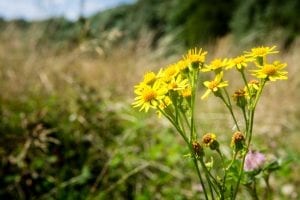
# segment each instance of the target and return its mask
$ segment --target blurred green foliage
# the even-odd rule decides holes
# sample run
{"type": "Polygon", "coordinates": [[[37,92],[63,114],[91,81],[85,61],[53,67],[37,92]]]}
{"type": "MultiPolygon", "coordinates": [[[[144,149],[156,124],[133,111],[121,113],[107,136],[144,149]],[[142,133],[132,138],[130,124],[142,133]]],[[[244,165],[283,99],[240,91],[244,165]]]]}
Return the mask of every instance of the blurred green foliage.
{"type": "Polygon", "coordinates": [[[295,38],[300,32],[300,21],[298,20],[300,17],[300,1],[296,0],[288,0],[284,1],[276,0],[251,0],[247,1],[239,1],[239,4],[230,23],[231,23],[232,30],[236,37],[240,39],[246,36],[251,35],[251,42],[255,41],[258,43],[263,41],[276,31],[277,28],[284,32],[280,35],[282,39],[283,37],[285,47],[287,47],[293,42],[295,38]]]}
{"type": "Polygon", "coordinates": [[[232,11],[235,9],[235,1],[233,0],[224,1],[220,0],[213,0],[209,1],[201,0],[188,0],[183,2],[178,0],[174,2],[176,2],[176,6],[171,14],[171,23],[174,28],[182,26],[181,38],[185,41],[185,44],[189,47],[195,46],[195,44],[213,42],[215,38],[223,36],[229,32],[229,22],[233,13],[232,11]]]}
{"type": "Polygon", "coordinates": [[[142,114],[132,110],[130,105],[126,103],[118,103],[102,98],[97,91],[80,84],[76,84],[72,93],[65,96],[48,96],[29,94],[19,99],[6,99],[0,96],[0,155],[1,159],[0,166],[0,199],[105,199],[109,198],[116,199],[159,199],[163,198],[171,199],[175,196],[179,199],[193,198],[198,189],[190,189],[196,184],[190,163],[185,161],[183,156],[187,151],[177,140],[173,131],[167,127],[163,129],[156,120],[146,117],[142,114]]]}

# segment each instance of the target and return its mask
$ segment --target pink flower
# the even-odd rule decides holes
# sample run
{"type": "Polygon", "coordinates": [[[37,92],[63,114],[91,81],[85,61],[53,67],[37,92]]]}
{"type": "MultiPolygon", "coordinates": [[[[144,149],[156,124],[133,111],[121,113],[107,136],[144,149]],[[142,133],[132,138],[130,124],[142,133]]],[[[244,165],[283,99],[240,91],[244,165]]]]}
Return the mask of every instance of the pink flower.
{"type": "Polygon", "coordinates": [[[250,150],[247,154],[245,159],[244,170],[247,171],[252,171],[261,168],[265,162],[265,156],[263,154],[256,151],[254,151],[250,150]]]}

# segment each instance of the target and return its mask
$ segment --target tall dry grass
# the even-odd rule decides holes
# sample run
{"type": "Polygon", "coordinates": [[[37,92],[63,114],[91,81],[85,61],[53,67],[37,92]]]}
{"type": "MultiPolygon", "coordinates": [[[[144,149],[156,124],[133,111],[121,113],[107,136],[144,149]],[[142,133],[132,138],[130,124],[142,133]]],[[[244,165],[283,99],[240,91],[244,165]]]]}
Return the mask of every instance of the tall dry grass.
{"type": "MultiPolygon", "coordinates": [[[[5,30],[0,33],[0,62],[1,88],[2,94],[8,98],[12,96],[17,97],[25,96],[29,92],[36,93],[57,93],[62,95],[71,90],[73,82],[79,82],[95,88],[102,93],[117,99],[120,97],[132,98],[133,94],[133,85],[141,79],[143,74],[147,71],[156,70],[179,59],[182,55],[174,55],[166,57],[161,54],[161,49],[157,50],[151,50],[150,43],[152,37],[151,33],[145,33],[143,38],[137,41],[127,43],[126,45],[115,47],[110,46],[109,40],[113,40],[113,36],[108,36],[107,41],[105,46],[95,45],[95,41],[87,41],[74,48],[61,51],[54,50],[50,47],[39,44],[39,39],[45,34],[44,30],[39,29],[39,26],[32,26],[29,30],[24,33],[12,23],[5,30]]],[[[299,129],[299,119],[300,107],[298,104],[300,97],[300,91],[299,87],[300,81],[299,75],[300,51],[300,39],[298,39],[288,51],[282,51],[279,55],[275,57],[288,63],[289,80],[278,82],[267,87],[261,103],[258,108],[257,122],[260,128],[258,132],[276,137],[281,133],[299,129]]],[[[234,42],[231,36],[227,36],[218,40],[216,44],[204,47],[209,51],[208,60],[218,57],[233,56],[245,49],[234,42]]],[[[213,113],[216,106],[214,101],[205,103],[205,110],[213,113]]],[[[233,75],[230,79],[236,85],[237,81],[233,75]]],[[[280,41],[276,41],[274,44],[280,46],[280,41]]]]}

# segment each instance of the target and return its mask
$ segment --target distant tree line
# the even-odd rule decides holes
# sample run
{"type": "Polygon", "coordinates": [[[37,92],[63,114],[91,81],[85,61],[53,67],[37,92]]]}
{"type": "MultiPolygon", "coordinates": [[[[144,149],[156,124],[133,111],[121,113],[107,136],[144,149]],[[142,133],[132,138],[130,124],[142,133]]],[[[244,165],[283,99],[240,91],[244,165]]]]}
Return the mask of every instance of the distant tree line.
{"type": "MultiPolygon", "coordinates": [[[[141,32],[145,30],[153,33],[152,45],[154,48],[161,37],[170,34],[176,34],[175,42],[182,42],[189,47],[197,44],[210,42],[229,33],[233,33],[236,39],[251,35],[252,40],[263,39],[274,30],[281,30],[285,46],[288,47],[300,32],[300,0],[249,0],[245,1],[239,0],[184,0],[139,0],[132,5],[124,5],[104,11],[87,18],[80,18],[79,21],[84,23],[71,22],[63,18],[50,19],[45,21],[45,40],[70,41],[80,41],[85,37],[89,38],[98,37],[113,29],[117,29],[121,31],[123,36],[121,40],[135,39],[142,36],[141,32]]],[[[27,23],[20,21],[19,25],[22,27],[27,23]]],[[[1,27],[5,23],[0,20],[1,27]]]]}

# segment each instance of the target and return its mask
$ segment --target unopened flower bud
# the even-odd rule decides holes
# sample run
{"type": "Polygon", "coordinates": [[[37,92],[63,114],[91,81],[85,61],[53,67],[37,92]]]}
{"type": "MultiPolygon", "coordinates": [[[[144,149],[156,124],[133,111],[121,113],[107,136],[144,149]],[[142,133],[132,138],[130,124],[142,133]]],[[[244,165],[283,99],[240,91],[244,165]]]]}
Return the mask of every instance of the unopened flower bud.
{"type": "Polygon", "coordinates": [[[255,80],[251,80],[245,88],[244,91],[245,89],[245,95],[247,98],[251,98],[250,99],[255,97],[260,86],[259,81],[255,80]]]}
{"type": "Polygon", "coordinates": [[[231,143],[231,147],[233,147],[235,151],[239,151],[242,150],[245,144],[245,138],[243,134],[240,132],[238,131],[234,133],[232,137],[231,143]]]}
{"type": "Polygon", "coordinates": [[[199,157],[203,157],[204,155],[204,150],[200,143],[197,141],[193,141],[192,144],[195,154],[199,157]]]}
{"type": "Polygon", "coordinates": [[[210,149],[215,150],[217,150],[219,148],[219,144],[217,140],[216,139],[216,135],[212,133],[208,133],[206,134],[202,137],[202,141],[205,146],[210,147],[210,149]]]}
{"type": "Polygon", "coordinates": [[[245,96],[246,93],[244,89],[240,89],[236,91],[235,91],[233,95],[233,98],[237,105],[238,106],[241,108],[244,108],[245,107],[247,102],[245,96]]]}

